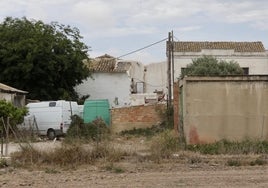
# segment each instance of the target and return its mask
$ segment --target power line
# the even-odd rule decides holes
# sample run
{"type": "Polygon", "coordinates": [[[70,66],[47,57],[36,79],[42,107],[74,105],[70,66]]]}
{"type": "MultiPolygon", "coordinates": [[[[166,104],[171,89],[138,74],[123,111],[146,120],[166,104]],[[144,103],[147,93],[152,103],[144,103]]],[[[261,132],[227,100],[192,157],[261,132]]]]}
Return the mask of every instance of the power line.
{"type": "Polygon", "coordinates": [[[180,41],[177,37],[173,35],[174,38],[178,41],[180,41]]]}
{"type": "Polygon", "coordinates": [[[137,52],[145,49],[155,45],[162,42],[167,40],[169,38],[166,38],[161,40],[146,46],[142,48],[140,48],[138,49],[125,54],[117,57],[116,59],[118,59],[126,56],[137,52]]]}

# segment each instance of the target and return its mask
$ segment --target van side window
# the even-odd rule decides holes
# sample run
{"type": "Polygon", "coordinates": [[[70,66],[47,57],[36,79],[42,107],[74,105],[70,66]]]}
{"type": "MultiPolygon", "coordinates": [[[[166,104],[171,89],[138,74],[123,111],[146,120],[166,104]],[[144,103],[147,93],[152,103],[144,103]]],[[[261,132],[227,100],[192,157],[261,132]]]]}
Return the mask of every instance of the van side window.
{"type": "Polygon", "coordinates": [[[49,102],[49,107],[55,107],[56,106],[56,102],[49,102]]]}

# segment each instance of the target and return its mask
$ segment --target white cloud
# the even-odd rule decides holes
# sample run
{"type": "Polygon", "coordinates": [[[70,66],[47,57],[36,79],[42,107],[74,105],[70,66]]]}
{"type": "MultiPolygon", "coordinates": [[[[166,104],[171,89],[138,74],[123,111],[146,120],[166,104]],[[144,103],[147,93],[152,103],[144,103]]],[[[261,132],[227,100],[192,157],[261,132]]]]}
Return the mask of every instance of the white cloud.
{"type": "Polygon", "coordinates": [[[116,25],[116,20],[111,9],[110,8],[107,4],[101,1],[94,0],[92,1],[82,1],[77,3],[73,6],[72,11],[69,17],[70,19],[74,19],[78,22],[80,22],[86,25],[90,28],[98,30],[99,29],[103,29],[113,27],[116,25]]]}
{"type": "MultiPolygon", "coordinates": [[[[252,32],[259,32],[263,33],[263,40],[266,40],[266,32],[268,29],[268,1],[264,0],[191,0],[92,0],[7,0],[9,1],[0,0],[0,21],[7,16],[20,17],[25,16],[28,18],[40,19],[46,22],[57,21],[63,24],[74,26],[79,28],[85,39],[85,43],[91,46],[93,50],[98,46],[97,51],[90,52],[90,54],[99,53],[99,55],[106,53],[111,53],[111,55],[122,55],[125,49],[118,49],[127,46],[134,50],[140,48],[139,43],[134,44],[133,40],[140,40],[149,44],[154,40],[160,40],[163,36],[167,36],[167,32],[173,30],[175,34],[179,32],[181,36],[185,36],[189,40],[193,39],[200,40],[205,39],[210,39],[213,33],[209,33],[210,31],[214,32],[217,28],[212,28],[216,25],[221,25],[231,31],[234,25],[238,28],[242,25],[252,32]],[[110,44],[105,41],[112,41],[110,44]]],[[[149,49],[127,57],[147,59],[145,61],[155,60],[159,58],[158,52],[149,49]]],[[[239,36],[238,30],[233,29],[234,37],[239,36]]],[[[225,33],[219,34],[222,38],[226,39],[225,33]]],[[[245,40],[250,40],[250,38],[245,38],[245,40]]],[[[165,58],[165,54],[161,56],[165,58]]]]}
{"type": "Polygon", "coordinates": [[[178,32],[182,32],[193,31],[198,30],[202,28],[201,26],[188,26],[184,27],[179,27],[174,29],[174,31],[178,32]]]}

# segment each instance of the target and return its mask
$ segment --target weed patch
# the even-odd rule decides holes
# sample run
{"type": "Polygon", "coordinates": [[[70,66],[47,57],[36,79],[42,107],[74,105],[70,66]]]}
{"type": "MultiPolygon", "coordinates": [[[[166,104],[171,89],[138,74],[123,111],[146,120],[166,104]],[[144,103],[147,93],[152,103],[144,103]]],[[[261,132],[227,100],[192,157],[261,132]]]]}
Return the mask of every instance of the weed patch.
{"type": "Polygon", "coordinates": [[[159,125],[155,125],[151,127],[147,128],[136,128],[129,130],[128,130],[123,131],[119,134],[123,136],[128,135],[140,136],[151,137],[162,132],[163,132],[168,129],[169,128],[167,128],[165,123],[163,123],[159,125]]]}
{"type": "Polygon", "coordinates": [[[251,167],[252,166],[259,165],[261,166],[262,165],[266,165],[267,163],[267,161],[263,159],[259,158],[255,159],[255,160],[250,162],[251,167]]]}
{"type": "Polygon", "coordinates": [[[116,162],[122,160],[126,156],[131,154],[119,148],[115,148],[109,144],[105,143],[99,143],[89,147],[84,147],[86,146],[82,144],[77,143],[73,144],[63,144],[62,146],[50,151],[41,151],[36,149],[32,147],[23,147],[20,151],[16,152],[11,155],[12,162],[17,166],[21,166],[22,167],[32,165],[48,165],[65,167],[75,167],[84,164],[94,164],[97,160],[102,159],[109,162],[116,162]]]}
{"type": "Polygon", "coordinates": [[[6,159],[2,158],[0,158],[0,168],[3,168],[8,167],[8,163],[7,163],[6,159]]]}
{"type": "Polygon", "coordinates": [[[123,168],[116,166],[115,167],[113,163],[108,164],[106,167],[105,165],[105,170],[108,171],[116,173],[124,173],[125,171],[123,168]]]}
{"type": "Polygon", "coordinates": [[[186,149],[190,151],[199,152],[203,154],[248,154],[252,153],[257,154],[268,154],[268,142],[266,141],[253,141],[247,140],[240,142],[231,142],[226,140],[222,140],[214,143],[208,144],[186,145],[186,149]]]}
{"type": "Polygon", "coordinates": [[[228,166],[241,166],[241,161],[237,160],[235,160],[231,159],[233,160],[228,160],[227,163],[228,166]]]}
{"type": "Polygon", "coordinates": [[[167,159],[171,157],[175,152],[179,150],[179,142],[177,137],[175,136],[174,135],[173,131],[167,130],[152,138],[152,143],[150,148],[151,154],[152,159],[158,161],[158,162],[162,159],[167,159]]]}

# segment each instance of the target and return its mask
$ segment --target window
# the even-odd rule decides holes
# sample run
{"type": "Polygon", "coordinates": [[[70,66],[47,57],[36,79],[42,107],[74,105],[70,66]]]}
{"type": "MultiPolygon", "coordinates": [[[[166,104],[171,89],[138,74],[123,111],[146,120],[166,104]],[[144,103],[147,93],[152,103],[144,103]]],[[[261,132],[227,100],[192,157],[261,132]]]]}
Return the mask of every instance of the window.
{"type": "Polygon", "coordinates": [[[56,106],[56,102],[49,102],[49,107],[55,107],[56,106]]]}
{"type": "Polygon", "coordinates": [[[250,68],[246,67],[241,68],[243,69],[243,75],[249,75],[249,69],[250,68]]]}

